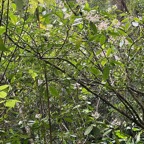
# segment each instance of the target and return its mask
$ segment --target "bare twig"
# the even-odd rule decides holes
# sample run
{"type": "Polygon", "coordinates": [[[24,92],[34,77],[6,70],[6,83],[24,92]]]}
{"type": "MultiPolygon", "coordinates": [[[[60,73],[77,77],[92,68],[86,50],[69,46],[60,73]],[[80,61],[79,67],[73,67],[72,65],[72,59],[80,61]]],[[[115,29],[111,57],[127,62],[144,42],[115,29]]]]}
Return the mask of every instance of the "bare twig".
{"type": "Polygon", "coordinates": [[[50,99],[49,88],[48,83],[47,72],[45,64],[44,66],[44,72],[46,84],[46,92],[47,100],[48,104],[47,102],[48,108],[48,117],[49,125],[50,133],[49,137],[50,141],[50,144],[52,144],[52,131],[51,118],[51,112],[50,103],[50,99]]]}

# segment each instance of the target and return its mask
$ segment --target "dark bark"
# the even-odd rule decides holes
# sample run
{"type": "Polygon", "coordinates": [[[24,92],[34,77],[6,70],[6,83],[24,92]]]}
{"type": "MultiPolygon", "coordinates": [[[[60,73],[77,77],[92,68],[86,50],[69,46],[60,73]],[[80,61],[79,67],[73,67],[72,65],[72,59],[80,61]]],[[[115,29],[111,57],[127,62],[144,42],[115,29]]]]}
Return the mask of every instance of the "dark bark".
{"type": "Polygon", "coordinates": [[[126,0],[113,0],[112,3],[112,5],[116,5],[118,10],[120,10],[120,11],[129,13],[129,11],[126,4],[126,0]]]}

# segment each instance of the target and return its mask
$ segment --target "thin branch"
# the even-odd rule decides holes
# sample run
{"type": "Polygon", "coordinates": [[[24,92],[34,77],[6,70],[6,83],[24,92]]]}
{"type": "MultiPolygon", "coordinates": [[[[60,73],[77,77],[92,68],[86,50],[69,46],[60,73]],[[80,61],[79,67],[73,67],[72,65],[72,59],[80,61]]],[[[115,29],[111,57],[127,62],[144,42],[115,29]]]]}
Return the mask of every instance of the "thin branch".
{"type": "Polygon", "coordinates": [[[44,72],[46,84],[46,92],[47,100],[48,104],[47,102],[48,108],[48,117],[49,125],[50,133],[49,137],[50,141],[50,144],[52,144],[52,131],[51,118],[51,114],[50,101],[49,87],[48,84],[47,73],[46,66],[44,66],[44,72]]]}
{"type": "Polygon", "coordinates": [[[2,0],[1,5],[1,9],[0,22],[0,26],[2,26],[3,14],[4,8],[4,4],[5,0],[2,0]]]}
{"type": "MultiPolygon", "coordinates": [[[[107,100],[102,97],[93,91],[88,87],[80,80],[78,80],[71,75],[66,73],[66,71],[62,69],[50,62],[46,60],[43,60],[44,62],[50,65],[63,73],[64,73],[71,78],[80,84],[81,86],[94,95],[99,98],[105,103],[110,106],[121,114],[126,117],[130,120],[134,122],[136,124],[142,128],[144,128],[144,127],[142,120],[138,117],[140,116],[137,116],[138,120],[137,119],[132,117],[128,115],[123,111],[120,109],[119,109],[112,104],[107,100]]],[[[116,93],[116,94],[120,95],[117,93],[116,93]]],[[[134,112],[136,111],[134,110],[133,110],[134,112]]],[[[133,109],[132,107],[131,109],[133,109]]]]}
{"type": "MultiPolygon", "coordinates": [[[[6,30],[4,40],[4,45],[6,42],[6,36],[8,31],[9,17],[9,0],[8,0],[7,5],[7,10],[6,15],[7,13],[6,22],[6,30]]],[[[6,1],[2,1],[2,12],[1,16],[0,27],[2,23],[3,12],[4,6],[4,2],[6,1]]],[[[1,53],[0,60],[0,62],[3,55],[4,52],[2,51],[1,53]]]]}

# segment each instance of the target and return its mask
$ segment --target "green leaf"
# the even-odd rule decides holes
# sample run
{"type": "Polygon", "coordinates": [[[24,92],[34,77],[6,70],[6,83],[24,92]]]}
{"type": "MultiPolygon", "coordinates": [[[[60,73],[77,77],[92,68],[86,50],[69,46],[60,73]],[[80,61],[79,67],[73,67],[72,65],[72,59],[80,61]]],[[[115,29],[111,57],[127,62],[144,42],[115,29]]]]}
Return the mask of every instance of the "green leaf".
{"type": "Polygon", "coordinates": [[[106,55],[107,57],[111,55],[112,51],[112,48],[108,48],[106,52],[106,55]]]}
{"type": "Polygon", "coordinates": [[[127,139],[129,137],[127,135],[123,133],[119,130],[117,130],[116,132],[115,130],[115,135],[119,138],[123,139],[127,139]]]}
{"type": "Polygon", "coordinates": [[[82,89],[82,93],[85,94],[90,94],[90,93],[87,89],[83,88],[82,89]]]}
{"type": "Polygon", "coordinates": [[[61,19],[63,19],[64,15],[62,11],[56,11],[55,14],[61,19]]]}
{"type": "Polygon", "coordinates": [[[56,0],[44,0],[44,1],[48,8],[50,5],[55,5],[56,4],[56,0]]]}
{"type": "Polygon", "coordinates": [[[1,91],[9,87],[9,85],[4,85],[0,86],[0,91],[1,91]]]}
{"type": "Polygon", "coordinates": [[[73,122],[73,119],[69,117],[65,117],[64,120],[71,123],[73,122]]]}
{"type": "Polygon", "coordinates": [[[100,71],[94,67],[93,67],[90,69],[93,74],[97,76],[100,74],[100,71]]]}
{"type": "Polygon", "coordinates": [[[95,33],[97,33],[97,29],[94,23],[92,22],[90,22],[90,26],[91,30],[95,33]]]}
{"type": "Polygon", "coordinates": [[[37,73],[35,72],[31,69],[30,68],[29,73],[34,80],[35,80],[36,76],[37,78],[37,73]]]}
{"type": "Polygon", "coordinates": [[[5,103],[5,100],[1,100],[0,103],[1,105],[1,103],[5,103]]]}
{"type": "Polygon", "coordinates": [[[11,18],[11,22],[14,24],[16,24],[18,20],[16,19],[19,18],[12,13],[10,13],[9,17],[11,18]]]}
{"type": "Polygon", "coordinates": [[[135,127],[131,129],[134,131],[140,131],[140,129],[135,127]]]}
{"type": "Polygon", "coordinates": [[[129,27],[130,29],[131,23],[129,22],[127,22],[124,27],[126,32],[127,30],[128,32],[129,27]]]}
{"type": "Polygon", "coordinates": [[[133,42],[133,40],[129,37],[127,37],[126,39],[131,45],[133,42]]]}
{"type": "Polygon", "coordinates": [[[29,5],[31,6],[29,10],[30,13],[33,14],[38,6],[38,2],[39,4],[38,0],[29,0],[29,5]]]}
{"type": "Polygon", "coordinates": [[[88,2],[86,2],[84,9],[84,10],[89,11],[91,10],[88,2]]]}
{"type": "Polygon", "coordinates": [[[0,98],[5,98],[7,95],[7,93],[3,91],[1,91],[0,94],[0,98]]]}
{"type": "Polygon", "coordinates": [[[139,132],[136,137],[136,143],[140,142],[141,138],[141,136],[142,132],[139,132]]]}
{"type": "Polygon", "coordinates": [[[86,135],[90,134],[90,133],[93,129],[93,125],[91,125],[85,130],[84,135],[86,135]]]}
{"type": "Polygon", "coordinates": [[[104,81],[108,79],[110,70],[111,69],[107,66],[106,65],[103,71],[103,79],[104,81]]]}
{"type": "Polygon", "coordinates": [[[5,106],[10,108],[14,108],[17,102],[21,102],[18,100],[13,100],[9,99],[11,100],[7,100],[5,104],[5,106]]]}
{"type": "Polygon", "coordinates": [[[122,20],[121,23],[124,23],[129,22],[129,18],[126,18],[122,20]]]}
{"type": "Polygon", "coordinates": [[[104,58],[101,62],[102,67],[103,66],[108,62],[106,58],[104,58]]]}
{"type": "Polygon", "coordinates": [[[100,44],[103,45],[104,44],[106,40],[106,36],[104,35],[103,34],[100,38],[100,44]]]}
{"type": "Polygon", "coordinates": [[[109,134],[110,132],[111,134],[112,129],[109,129],[105,132],[104,132],[103,136],[105,136],[109,134]]]}
{"type": "Polygon", "coordinates": [[[59,94],[57,90],[54,86],[49,86],[50,93],[54,96],[59,96],[59,94]]]}
{"type": "Polygon", "coordinates": [[[4,26],[0,26],[0,35],[2,35],[6,30],[4,26]]]}
{"type": "Polygon", "coordinates": [[[126,36],[128,34],[122,29],[118,29],[118,33],[122,36],[126,36]]]}
{"type": "Polygon", "coordinates": [[[5,46],[1,37],[0,38],[0,51],[7,51],[6,47],[5,46]]]}

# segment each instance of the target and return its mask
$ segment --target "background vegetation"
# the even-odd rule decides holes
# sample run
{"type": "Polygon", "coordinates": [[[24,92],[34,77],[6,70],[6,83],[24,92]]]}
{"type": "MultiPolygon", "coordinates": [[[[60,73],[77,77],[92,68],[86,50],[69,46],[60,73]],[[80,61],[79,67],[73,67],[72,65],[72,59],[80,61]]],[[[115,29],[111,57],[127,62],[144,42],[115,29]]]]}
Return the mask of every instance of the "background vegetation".
{"type": "Polygon", "coordinates": [[[143,47],[144,33],[144,4],[143,0],[131,1],[133,0],[113,0],[109,1],[105,0],[101,0],[97,1],[93,0],[76,0],[0,0],[0,97],[0,143],[5,144],[87,144],[144,144],[144,51],[143,47]]]}

